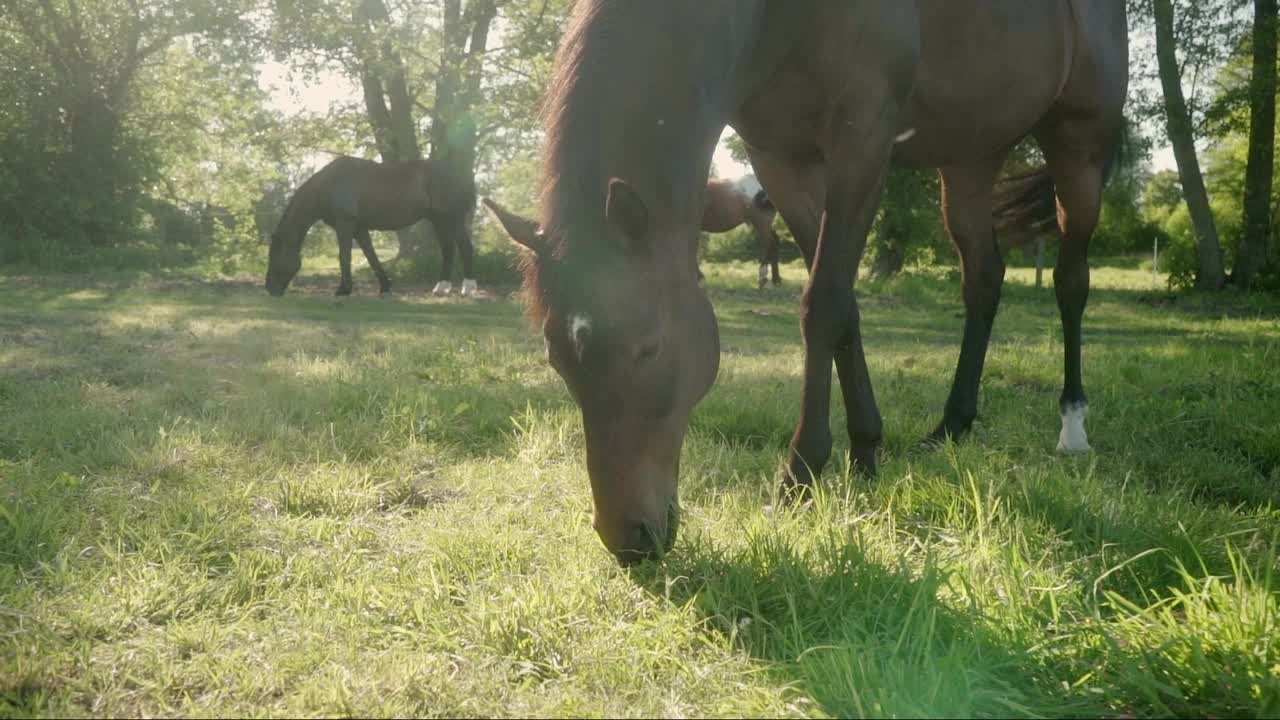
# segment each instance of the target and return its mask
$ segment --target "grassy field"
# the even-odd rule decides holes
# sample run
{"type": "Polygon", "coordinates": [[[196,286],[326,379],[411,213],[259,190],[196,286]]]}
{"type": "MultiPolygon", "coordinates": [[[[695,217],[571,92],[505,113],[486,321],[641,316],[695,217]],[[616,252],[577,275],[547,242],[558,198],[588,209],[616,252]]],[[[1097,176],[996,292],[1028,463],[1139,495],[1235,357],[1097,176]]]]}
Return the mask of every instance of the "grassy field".
{"type": "MultiPolygon", "coordinates": [[[[801,267],[787,265],[783,290],[756,292],[753,265],[705,265],[725,347],[718,382],[696,412],[682,461],[682,536],[666,562],[623,571],[593,534],[579,417],[506,287],[475,301],[429,298],[420,286],[381,301],[361,262],[355,298],[335,301],[336,278],[312,261],[301,288],[273,302],[253,280],[205,282],[137,277],[0,277],[0,716],[391,716],[1265,716],[1280,713],[1280,580],[1273,578],[1280,521],[1280,302],[1169,297],[1140,268],[1097,268],[1084,334],[1091,455],[1056,456],[1062,344],[1052,290],[1031,287],[1029,270],[1011,270],[988,361],[976,431],[961,445],[930,451],[915,444],[938,419],[955,363],[961,327],[958,278],[938,268],[859,288],[870,367],[887,432],[880,477],[870,484],[849,477],[842,462],[824,473],[817,503],[807,511],[773,511],[775,478],[799,408],[801,355],[796,308],[801,267]]],[[[847,446],[838,392],[832,408],[838,452],[847,446]]]]}

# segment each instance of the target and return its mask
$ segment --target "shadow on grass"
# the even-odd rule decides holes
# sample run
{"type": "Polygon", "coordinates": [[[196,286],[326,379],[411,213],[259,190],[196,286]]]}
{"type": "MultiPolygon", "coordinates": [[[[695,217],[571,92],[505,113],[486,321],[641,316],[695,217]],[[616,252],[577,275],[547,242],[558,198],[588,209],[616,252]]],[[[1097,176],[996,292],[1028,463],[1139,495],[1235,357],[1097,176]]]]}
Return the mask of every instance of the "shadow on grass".
{"type": "Polygon", "coordinates": [[[748,536],[742,549],[724,551],[695,540],[686,542],[662,564],[647,564],[632,571],[634,580],[651,593],[677,606],[693,605],[708,630],[765,664],[766,671],[784,686],[797,687],[829,717],[896,716],[1062,716],[1095,715],[1102,709],[1091,699],[1067,693],[1044,672],[1042,658],[1013,638],[996,633],[977,613],[959,612],[938,599],[948,579],[927,560],[923,568],[888,568],[867,556],[851,533],[832,531],[812,550],[802,553],[775,535],[748,536]]]}

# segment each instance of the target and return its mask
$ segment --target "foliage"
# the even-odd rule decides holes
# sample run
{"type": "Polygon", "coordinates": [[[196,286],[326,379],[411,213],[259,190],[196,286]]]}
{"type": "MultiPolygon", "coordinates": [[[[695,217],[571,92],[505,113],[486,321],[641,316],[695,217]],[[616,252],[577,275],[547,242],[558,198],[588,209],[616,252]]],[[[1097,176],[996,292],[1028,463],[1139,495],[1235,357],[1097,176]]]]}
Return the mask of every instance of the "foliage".
{"type": "MultiPolygon", "coordinates": [[[[1230,108],[1230,116],[1223,110],[1212,127],[1219,133],[1205,154],[1205,177],[1211,208],[1221,236],[1224,256],[1228,266],[1233,265],[1241,242],[1245,172],[1248,154],[1248,105],[1229,99],[1240,97],[1242,85],[1247,93],[1248,76],[1231,69],[1249,61],[1246,55],[1231,59],[1211,106],[1221,109],[1230,108]]],[[[1151,176],[1142,192],[1144,220],[1161,233],[1162,245],[1167,241],[1168,253],[1165,257],[1172,287],[1186,289],[1192,287],[1198,266],[1194,235],[1183,201],[1181,187],[1175,172],[1168,171],[1151,176]]],[[[1270,248],[1271,256],[1256,286],[1264,289],[1280,290],[1280,248],[1273,242],[1270,248]]],[[[1280,184],[1272,188],[1272,208],[1280,208],[1280,184]]],[[[1272,237],[1280,221],[1280,213],[1272,212],[1272,237]]],[[[1280,160],[1276,164],[1276,173],[1280,175],[1280,160]]]]}
{"type": "MultiPolygon", "coordinates": [[[[1192,123],[1198,136],[1222,132],[1222,117],[1247,104],[1247,98],[1225,97],[1220,92],[1224,83],[1240,75],[1230,69],[1229,61],[1239,53],[1250,27],[1247,0],[1173,0],[1173,32],[1186,100],[1192,123]]],[[[1146,137],[1156,138],[1164,136],[1163,119],[1164,111],[1154,47],[1151,0],[1126,0],[1130,25],[1130,97],[1126,107],[1128,117],[1146,137]]]]}
{"type": "Polygon", "coordinates": [[[128,243],[146,183],[156,178],[157,154],[142,131],[154,120],[138,102],[137,78],[155,67],[175,40],[198,33],[222,41],[218,51],[230,53],[239,45],[232,39],[240,35],[244,3],[197,0],[158,0],[145,6],[120,0],[96,0],[92,2],[15,0],[0,7],[0,64],[7,70],[1,89],[10,101],[0,113],[0,202],[3,215],[16,220],[0,230],[0,260],[24,261],[128,243]]]}

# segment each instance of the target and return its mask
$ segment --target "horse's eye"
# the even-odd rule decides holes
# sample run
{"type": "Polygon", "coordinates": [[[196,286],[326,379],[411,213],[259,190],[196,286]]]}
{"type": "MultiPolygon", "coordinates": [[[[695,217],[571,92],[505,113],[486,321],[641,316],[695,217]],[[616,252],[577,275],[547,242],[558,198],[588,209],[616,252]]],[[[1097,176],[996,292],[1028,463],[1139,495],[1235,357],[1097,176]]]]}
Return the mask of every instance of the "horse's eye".
{"type": "Polygon", "coordinates": [[[661,341],[655,341],[647,344],[640,347],[636,355],[636,359],[637,363],[644,363],[652,360],[657,357],[661,349],[661,341]]]}

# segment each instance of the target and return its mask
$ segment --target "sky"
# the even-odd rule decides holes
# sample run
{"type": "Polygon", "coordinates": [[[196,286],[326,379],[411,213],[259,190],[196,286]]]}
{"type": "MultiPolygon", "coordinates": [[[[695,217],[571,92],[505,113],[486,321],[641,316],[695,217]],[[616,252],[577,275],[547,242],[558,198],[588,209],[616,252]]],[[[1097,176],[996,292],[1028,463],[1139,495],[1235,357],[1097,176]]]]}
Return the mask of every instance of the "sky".
{"type": "MultiPolygon", "coordinates": [[[[291,79],[287,65],[271,61],[260,65],[260,83],[270,94],[273,105],[283,112],[290,114],[302,112],[310,114],[324,114],[335,101],[346,101],[358,98],[360,91],[353,82],[337,72],[326,72],[311,80],[295,74],[291,79]]],[[[733,135],[733,130],[727,127],[713,157],[714,167],[718,176],[733,179],[753,172],[748,165],[735,161],[729,153],[724,140],[733,135]]],[[[1152,159],[1153,171],[1175,168],[1172,149],[1166,146],[1153,152],[1152,159]]]]}

